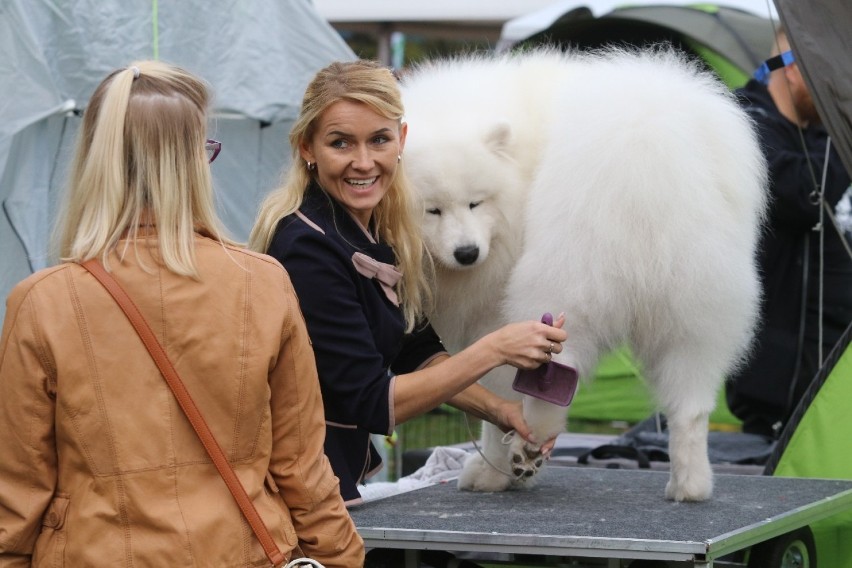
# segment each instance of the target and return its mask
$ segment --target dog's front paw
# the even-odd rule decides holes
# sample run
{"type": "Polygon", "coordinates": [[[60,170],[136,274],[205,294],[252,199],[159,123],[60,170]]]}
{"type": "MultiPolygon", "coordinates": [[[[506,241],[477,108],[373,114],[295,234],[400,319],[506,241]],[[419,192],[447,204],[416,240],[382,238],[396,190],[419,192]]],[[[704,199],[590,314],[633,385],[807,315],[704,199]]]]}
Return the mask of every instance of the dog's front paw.
{"type": "Polygon", "coordinates": [[[486,462],[480,454],[476,453],[467,458],[461,473],[458,479],[458,488],[462,490],[485,492],[496,492],[505,491],[510,485],[511,479],[505,474],[486,462]]]}
{"type": "Polygon", "coordinates": [[[536,475],[542,467],[544,463],[544,456],[542,455],[540,446],[534,446],[528,443],[519,436],[514,435],[508,443],[509,447],[509,459],[511,463],[511,470],[516,482],[526,482],[536,475]]]}

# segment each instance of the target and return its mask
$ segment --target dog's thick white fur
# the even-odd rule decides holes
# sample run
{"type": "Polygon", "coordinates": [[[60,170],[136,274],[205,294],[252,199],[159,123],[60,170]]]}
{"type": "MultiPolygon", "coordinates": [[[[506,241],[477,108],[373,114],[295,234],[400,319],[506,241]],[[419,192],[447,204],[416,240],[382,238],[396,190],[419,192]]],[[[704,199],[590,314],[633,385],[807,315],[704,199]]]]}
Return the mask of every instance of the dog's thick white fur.
{"type": "MultiPolygon", "coordinates": [[[[575,367],[585,379],[605,352],[627,342],[640,362],[670,429],[671,476],[665,492],[669,499],[699,501],[712,495],[712,473],[707,454],[708,420],[724,378],[748,352],[760,294],[754,256],[765,205],[765,165],[752,125],[723,84],[682,55],[668,50],[629,51],[617,50],[587,54],[537,50],[518,55],[502,56],[479,55],[432,62],[410,73],[402,82],[409,131],[403,162],[424,205],[423,234],[437,268],[437,312],[432,323],[452,352],[506,323],[565,312],[568,340],[555,360],[575,367]]],[[[458,481],[462,490],[499,491],[531,479],[541,463],[540,454],[517,437],[507,446],[500,431],[487,423],[483,430],[483,457],[473,454],[458,481]]],[[[567,409],[525,396],[523,414],[540,442],[564,430],[567,409]]],[[[504,365],[482,379],[488,387],[508,398],[520,397],[510,388],[516,369],[504,365]]]]}

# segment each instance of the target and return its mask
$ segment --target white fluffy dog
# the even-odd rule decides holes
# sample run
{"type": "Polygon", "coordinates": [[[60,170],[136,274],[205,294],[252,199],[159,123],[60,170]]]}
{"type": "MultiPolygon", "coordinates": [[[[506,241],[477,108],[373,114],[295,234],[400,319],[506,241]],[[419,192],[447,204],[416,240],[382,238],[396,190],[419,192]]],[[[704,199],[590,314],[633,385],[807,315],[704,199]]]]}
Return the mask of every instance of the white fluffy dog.
{"type": "MultiPolygon", "coordinates": [[[[694,501],[707,499],[712,494],[712,473],[707,454],[708,420],[724,378],[748,351],[760,294],[754,256],[765,204],[765,164],[751,123],[721,82],[682,55],[666,50],[635,52],[615,50],[584,55],[537,50],[518,55],[465,57],[432,62],[408,74],[402,82],[409,131],[404,162],[424,206],[423,235],[437,266],[437,313],[432,322],[452,352],[510,321],[540,318],[544,312],[566,313],[568,339],[557,359],[587,378],[603,353],[627,342],[641,363],[670,428],[671,476],[665,492],[669,499],[694,501]]],[[[482,440],[485,459],[475,453],[467,462],[458,484],[464,490],[499,491],[529,479],[541,463],[540,455],[517,437],[508,445],[500,444],[504,434],[486,423],[482,440]]],[[[525,396],[523,414],[541,442],[564,430],[567,409],[525,396]]],[[[482,380],[502,396],[519,397],[510,387],[516,370],[506,365],[482,380]]]]}

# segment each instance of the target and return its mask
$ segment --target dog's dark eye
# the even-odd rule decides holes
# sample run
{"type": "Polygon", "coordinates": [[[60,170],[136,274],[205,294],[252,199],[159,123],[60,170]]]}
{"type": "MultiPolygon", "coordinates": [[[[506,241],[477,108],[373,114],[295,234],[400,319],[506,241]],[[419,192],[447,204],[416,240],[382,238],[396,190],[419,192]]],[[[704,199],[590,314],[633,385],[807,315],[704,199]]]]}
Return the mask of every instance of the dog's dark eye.
{"type": "Polygon", "coordinates": [[[434,215],[441,215],[441,210],[438,208],[429,208],[431,209],[427,209],[427,213],[434,215]]]}
{"type": "Polygon", "coordinates": [[[471,210],[479,206],[482,202],[483,201],[479,201],[475,202],[471,202],[469,205],[469,207],[471,210]]]}

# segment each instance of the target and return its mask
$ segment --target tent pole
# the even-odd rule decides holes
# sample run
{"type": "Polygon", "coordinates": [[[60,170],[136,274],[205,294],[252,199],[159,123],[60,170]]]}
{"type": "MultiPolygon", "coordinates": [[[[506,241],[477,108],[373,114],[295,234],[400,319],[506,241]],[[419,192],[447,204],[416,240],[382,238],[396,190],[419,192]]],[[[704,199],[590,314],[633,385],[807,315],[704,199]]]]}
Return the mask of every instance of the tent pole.
{"type": "Polygon", "coordinates": [[[158,0],[152,0],[152,26],[153,60],[159,60],[159,52],[158,21],[158,0]]]}

